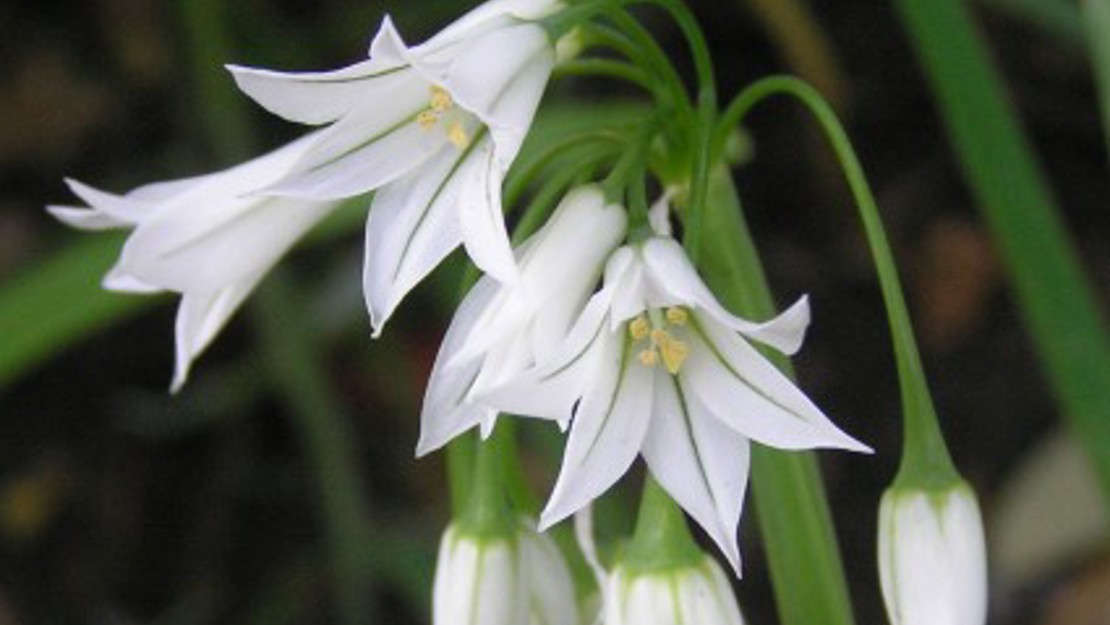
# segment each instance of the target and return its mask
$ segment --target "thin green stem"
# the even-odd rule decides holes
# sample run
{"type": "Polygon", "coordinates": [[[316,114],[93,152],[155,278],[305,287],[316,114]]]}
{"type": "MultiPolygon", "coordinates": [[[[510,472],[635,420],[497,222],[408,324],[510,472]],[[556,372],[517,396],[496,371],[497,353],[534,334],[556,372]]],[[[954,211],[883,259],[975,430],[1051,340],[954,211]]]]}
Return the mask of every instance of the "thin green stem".
{"type": "Polygon", "coordinates": [[[801,80],[786,76],[776,76],[763,79],[753,84],[738,96],[723,116],[717,133],[718,137],[739,122],[752,107],[773,95],[788,95],[803,104],[819,123],[844,170],[844,174],[856,202],[875,264],[888,317],[900,384],[905,422],[902,466],[898,480],[912,480],[916,485],[949,483],[958,478],[940,430],[896,267],[874,198],[859,161],[843,128],[831,107],[816,90],[801,80]]]}
{"type": "Polygon", "coordinates": [[[587,58],[564,62],[554,69],[554,77],[577,76],[600,76],[619,79],[642,88],[649,92],[654,91],[655,85],[643,69],[628,62],[597,58],[587,58]]]}

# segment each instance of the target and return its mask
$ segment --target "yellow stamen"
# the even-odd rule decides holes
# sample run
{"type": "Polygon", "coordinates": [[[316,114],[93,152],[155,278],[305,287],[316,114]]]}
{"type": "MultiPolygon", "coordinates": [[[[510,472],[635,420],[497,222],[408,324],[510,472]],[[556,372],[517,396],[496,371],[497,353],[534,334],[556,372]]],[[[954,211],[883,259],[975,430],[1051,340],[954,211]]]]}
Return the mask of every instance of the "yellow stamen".
{"type": "Polygon", "coordinates": [[[438,121],[438,115],[434,112],[430,110],[424,110],[417,115],[416,120],[420,127],[426,130],[431,129],[438,121]]]}
{"type": "Polygon", "coordinates": [[[437,113],[445,112],[453,107],[453,102],[449,93],[441,87],[435,86],[430,87],[431,94],[430,99],[430,106],[431,110],[437,113]]]}
{"type": "Polygon", "coordinates": [[[650,325],[646,318],[640,316],[633,320],[629,325],[629,332],[632,339],[638,341],[643,339],[648,336],[650,329],[650,325]]]}
{"type": "Polygon", "coordinates": [[[685,342],[668,338],[667,344],[660,346],[661,356],[668,372],[674,375],[678,373],[689,354],[689,347],[685,342]]]}
{"type": "Polygon", "coordinates": [[[653,329],[650,334],[651,340],[653,344],[662,348],[671,340],[667,332],[661,329],[653,329]]]}
{"type": "Polygon", "coordinates": [[[671,307],[666,310],[666,317],[667,321],[674,325],[681,326],[685,326],[688,321],[688,314],[684,309],[677,307],[671,307]]]}
{"type": "Polygon", "coordinates": [[[656,351],[652,349],[645,349],[639,352],[638,357],[639,361],[645,366],[650,367],[654,367],[657,363],[658,360],[656,351]]]}
{"type": "Polygon", "coordinates": [[[466,147],[469,143],[469,137],[466,131],[460,123],[456,122],[450,128],[448,132],[448,138],[450,142],[460,149],[466,147]]]}

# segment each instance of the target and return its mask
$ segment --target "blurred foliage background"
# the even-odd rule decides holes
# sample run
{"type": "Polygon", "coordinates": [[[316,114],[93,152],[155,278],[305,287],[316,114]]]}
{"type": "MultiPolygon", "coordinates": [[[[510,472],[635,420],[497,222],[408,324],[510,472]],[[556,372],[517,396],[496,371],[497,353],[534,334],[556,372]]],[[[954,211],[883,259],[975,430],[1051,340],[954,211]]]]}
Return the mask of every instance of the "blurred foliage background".
{"type": "MultiPolygon", "coordinates": [[[[92,0],[85,2],[0,4],[1,50],[8,69],[0,79],[0,471],[0,624],[427,623],[436,540],[450,517],[442,454],[413,460],[423,383],[456,297],[464,260],[458,254],[410,297],[381,341],[371,341],[360,289],[362,206],[350,206],[291,255],[200,360],[184,392],[170,397],[175,298],[102,294],[96,285],[118,250],[120,237],[73,233],[50,219],[43,205],[74,202],[61,181],[67,175],[111,191],[220,168],[236,160],[242,145],[276,146],[299,131],[251,106],[217,66],[222,62],[302,70],[339,67],[361,57],[383,14],[390,13],[409,39],[417,42],[470,7],[472,1],[92,0]],[[228,58],[209,58],[221,45],[229,44],[228,58]]],[[[967,182],[968,157],[947,138],[937,99],[911,44],[906,18],[892,3],[863,0],[695,0],[690,4],[707,30],[725,96],[770,73],[794,73],[814,83],[839,110],[873,184],[898,257],[941,418],[958,466],[981,493],[992,548],[992,623],[1072,625],[1110,623],[1110,564],[1105,503],[1086,455],[1064,426],[1066,417],[1007,275],[1006,263],[967,182]]],[[[839,167],[801,107],[778,100],[750,116],[751,160],[735,172],[750,221],[781,303],[809,292],[815,317],[808,343],[796,362],[804,388],[840,425],[879,451],[874,457],[821,454],[859,622],[882,622],[873,550],[878,495],[896,470],[900,433],[897,388],[876,280],[839,167]]],[[[1080,5],[1064,0],[984,0],[969,6],[1055,197],[1101,312],[1110,289],[1110,187],[1093,70],[1080,5]]],[[[572,101],[608,111],[636,94],[601,80],[569,79],[553,83],[541,117],[549,134],[591,112],[567,108],[572,101]]],[[[737,591],[751,623],[776,622],[751,507],[744,517],[746,574],[737,591]]],[[[551,487],[558,461],[559,438],[537,423],[523,426],[525,463],[541,496],[551,487]]],[[[674,28],[653,11],[642,16],[676,59],[685,49],[674,28]]],[[[1072,351],[1102,350],[1098,337],[1072,351]]],[[[626,492],[612,507],[630,507],[626,492]]]]}

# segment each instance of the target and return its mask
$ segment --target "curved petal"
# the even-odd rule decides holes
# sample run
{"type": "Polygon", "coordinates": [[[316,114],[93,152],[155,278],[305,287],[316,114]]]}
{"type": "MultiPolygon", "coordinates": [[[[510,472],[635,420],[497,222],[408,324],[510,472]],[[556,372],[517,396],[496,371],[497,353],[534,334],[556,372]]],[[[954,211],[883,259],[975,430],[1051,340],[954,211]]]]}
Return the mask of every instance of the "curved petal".
{"type": "Polygon", "coordinates": [[[178,309],[175,327],[176,346],[175,370],[170,392],[177,393],[186,381],[192,362],[203,352],[264,275],[264,271],[218,291],[184,293],[178,309]]]}
{"type": "Polygon", "coordinates": [[[531,123],[553,68],[555,53],[545,30],[536,24],[525,23],[501,28],[477,38],[448,63],[439,67],[423,64],[423,70],[434,77],[435,81],[443,86],[461,106],[478,116],[491,130],[498,149],[499,164],[505,171],[516,155],[531,123]]]}
{"type": "Polygon", "coordinates": [[[766,445],[782,449],[837,448],[870,453],[869,448],[841,431],[784,375],[742,338],[709,318],[696,314],[692,318],[690,353],[679,374],[683,388],[698,399],[713,416],[738,433],[766,445]]]}
{"type": "Polygon", "coordinates": [[[597,375],[598,368],[607,364],[599,361],[606,349],[604,343],[615,341],[609,335],[606,323],[610,292],[604,290],[592,297],[565,339],[551,356],[538,362],[536,367],[494,388],[481,393],[480,400],[504,412],[550,419],[565,423],[570,419],[574,405],[597,375]]]}
{"type": "Polygon", "coordinates": [[[422,169],[384,187],[375,195],[366,227],[366,252],[363,277],[364,293],[375,336],[380,335],[384,325],[404,296],[462,241],[456,213],[461,186],[453,173],[459,166],[460,157],[454,148],[443,149],[422,169]]]}
{"type": "Polygon", "coordinates": [[[652,404],[652,370],[629,360],[630,356],[622,338],[608,335],[599,341],[601,347],[600,360],[590,384],[576,411],[559,476],[550,499],[541,515],[540,528],[545,529],[581,508],[604,492],[627,471],[640,450],[651,418],[652,404]]]}
{"type": "Polygon", "coordinates": [[[480,35],[485,30],[508,23],[514,18],[521,20],[538,20],[556,11],[563,3],[556,0],[490,0],[481,4],[439,31],[435,36],[413,49],[422,53],[427,53],[464,39],[480,35]]]}
{"type": "Polygon", "coordinates": [[[739,577],[741,569],[737,533],[747,482],[750,457],[750,446],[746,438],[726,427],[715,418],[693,397],[686,396],[675,378],[662,370],[657,369],[652,421],[645,440],[642,452],[652,474],[675,501],[693,517],[713,539],[728,559],[739,577]]]}
{"type": "Polygon", "coordinates": [[[807,298],[803,298],[780,316],[763,323],[754,323],[735,316],[725,310],[703,282],[680,245],[671,238],[655,237],[644,243],[642,255],[654,290],[665,296],[669,301],[652,303],[659,306],[682,304],[703,310],[721,324],[753,339],[771,346],[788,355],[796,352],[800,346],[809,322],[809,311],[807,298]]]}
{"type": "Polygon", "coordinates": [[[265,190],[269,194],[319,199],[333,199],[358,195],[380,187],[418,169],[439,151],[449,144],[447,133],[438,127],[424,128],[416,120],[417,114],[428,106],[429,84],[418,76],[409,74],[392,81],[391,89],[372,95],[376,101],[387,102],[385,106],[360,106],[321,133],[310,149],[288,173],[265,190]]]}
{"type": "Polygon", "coordinates": [[[528,625],[577,625],[579,621],[572,577],[560,551],[550,537],[529,528],[519,532],[520,544],[521,573],[527,579],[526,588],[528,595],[528,625]]]}
{"type": "Polygon", "coordinates": [[[227,65],[239,89],[268,111],[293,122],[314,125],[332,122],[360,107],[389,105],[389,98],[374,99],[375,92],[380,96],[388,93],[401,74],[412,73],[407,63],[381,44],[395,37],[395,29],[387,16],[375,37],[370,52],[371,58],[337,70],[322,72],[283,72],[232,65],[227,65]]]}
{"type": "Polygon", "coordinates": [[[133,222],[121,220],[105,212],[93,209],[72,206],[48,205],[45,210],[52,216],[67,225],[78,229],[90,231],[98,231],[133,227],[133,222]]]}
{"type": "Polygon", "coordinates": [[[502,174],[494,159],[495,153],[491,139],[483,136],[464,156],[464,162],[455,175],[459,180],[461,187],[459,202],[459,220],[463,242],[468,255],[480,269],[502,283],[513,284],[519,280],[519,274],[504,220],[501,192],[502,174]]]}
{"type": "Polygon", "coordinates": [[[497,283],[488,278],[482,278],[461,302],[442,342],[428,381],[422,408],[420,434],[415,456],[420,457],[437,449],[456,436],[482,422],[492,410],[482,405],[469,400],[470,391],[483,366],[483,358],[478,358],[449,366],[453,356],[459,349],[463,340],[498,291],[497,283]]]}
{"type": "Polygon", "coordinates": [[[217,291],[269,268],[303,235],[337,206],[334,202],[310,202],[279,198],[235,198],[222,202],[214,197],[206,203],[198,200],[187,205],[164,209],[155,217],[139,226],[127,241],[121,254],[120,265],[130,274],[145,282],[173,290],[203,292],[217,291]]]}
{"type": "MultiPolygon", "coordinates": [[[[121,225],[134,225],[149,217],[155,208],[151,203],[102,191],[73,179],[66,178],[65,182],[72,192],[88,204],[92,210],[103,215],[99,221],[112,221],[121,225]]],[[[61,219],[60,215],[54,214],[61,219]]]]}

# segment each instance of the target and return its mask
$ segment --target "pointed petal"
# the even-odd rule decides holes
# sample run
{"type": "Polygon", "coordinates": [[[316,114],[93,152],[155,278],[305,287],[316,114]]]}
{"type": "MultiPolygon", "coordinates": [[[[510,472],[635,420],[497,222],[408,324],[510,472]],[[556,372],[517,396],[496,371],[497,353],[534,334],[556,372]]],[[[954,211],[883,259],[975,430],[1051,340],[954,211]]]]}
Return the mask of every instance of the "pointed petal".
{"type": "Polygon", "coordinates": [[[179,305],[175,327],[176,343],[175,373],[171,386],[171,393],[177,393],[185,383],[192,363],[206,348],[261,279],[264,273],[260,273],[218,291],[185,293],[179,305]]]}
{"type": "Polygon", "coordinates": [[[429,378],[422,407],[420,434],[415,456],[420,457],[439,448],[459,434],[479,424],[491,409],[468,400],[469,393],[483,365],[481,357],[451,366],[447,366],[461,345],[462,340],[498,290],[497,284],[489,278],[482,278],[461,302],[442,342],[429,378]]]}
{"type": "Polygon", "coordinates": [[[460,40],[478,36],[484,31],[515,22],[511,18],[530,21],[540,19],[552,13],[562,5],[558,0],[490,0],[481,4],[438,32],[435,36],[413,49],[422,53],[428,53],[460,40]]]}
{"type": "Polygon", "coordinates": [[[110,269],[102,279],[101,284],[102,288],[111,291],[145,294],[152,294],[166,291],[164,289],[155,285],[148,284],[137,278],[128,274],[123,270],[117,264],[110,269]]]}
{"type": "Polygon", "coordinates": [[[283,72],[232,65],[226,65],[240,90],[269,111],[290,121],[314,125],[332,122],[360,107],[372,108],[386,104],[388,100],[375,100],[374,95],[388,94],[393,82],[402,74],[413,72],[406,63],[386,50],[379,50],[381,42],[395,37],[395,29],[387,16],[376,36],[371,48],[371,58],[337,70],[324,72],[283,72]]]}
{"type": "Polygon", "coordinates": [[[456,212],[460,194],[459,179],[452,174],[459,168],[459,154],[449,145],[423,168],[383,188],[375,195],[366,228],[366,254],[363,277],[365,297],[375,336],[380,335],[384,325],[404,296],[462,241],[456,212]]]}
{"type": "Polygon", "coordinates": [[[90,231],[98,231],[133,227],[134,223],[129,221],[125,221],[112,216],[105,212],[92,209],[78,207],[57,205],[50,205],[45,208],[52,216],[67,225],[78,229],[90,231]]]}
{"type": "Polygon", "coordinates": [[[653,287],[673,301],[659,302],[659,306],[682,304],[703,310],[721,324],[790,355],[800,347],[809,319],[808,301],[803,298],[782,315],[764,323],[754,323],[735,316],[725,310],[703,282],[680,245],[671,238],[654,237],[643,245],[643,256],[653,287]]]}
{"type": "Polygon", "coordinates": [[[604,343],[615,340],[608,337],[607,311],[611,292],[603,290],[590,299],[576,323],[554,353],[539,362],[536,367],[492,389],[482,392],[478,399],[504,412],[549,419],[564,422],[570,418],[574,405],[597,374],[597,369],[606,364],[599,361],[605,349],[604,343]]]}
{"type": "Polygon", "coordinates": [[[476,38],[448,63],[438,66],[422,62],[422,70],[436,82],[443,85],[460,105],[480,118],[491,130],[498,149],[499,164],[505,171],[516,155],[531,123],[554,64],[554,49],[544,29],[535,24],[526,23],[497,29],[476,38]]]}
{"type": "Polygon", "coordinates": [[[493,144],[489,139],[484,137],[465,158],[457,174],[461,185],[459,220],[463,242],[468,254],[478,267],[502,283],[513,284],[518,280],[519,274],[504,221],[501,193],[502,176],[495,162],[493,144]]]}
{"type": "Polygon", "coordinates": [[[710,413],[738,433],[766,445],[783,449],[838,448],[869,453],[869,448],[841,431],[784,375],[742,338],[705,316],[694,314],[691,330],[692,343],[690,353],[679,375],[683,388],[698,399],[710,413]]]}
{"type": "Polygon", "coordinates": [[[629,360],[628,350],[623,348],[624,338],[607,335],[601,342],[600,362],[575,414],[560,473],[550,499],[541,516],[540,528],[547,528],[581,508],[604,492],[625,473],[639,452],[650,421],[652,408],[652,370],[629,360]]]}
{"type": "Polygon", "coordinates": [[[664,371],[657,369],[652,421],[642,452],[652,474],[677,503],[697,521],[721,549],[739,576],[741,569],[737,533],[748,476],[750,447],[746,438],[726,427],[704,409],[695,398],[686,396],[675,378],[664,371]]]}
{"type": "Polygon", "coordinates": [[[426,128],[417,123],[416,117],[428,104],[429,84],[416,74],[408,74],[393,81],[390,90],[373,96],[384,105],[359,107],[325,130],[313,144],[310,151],[279,181],[266,189],[266,193],[318,199],[334,199],[358,195],[380,187],[413,171],[446,146],[450,147],[446,131],[438,126],[426,128]]]}
{"type": "Polygon", "coordinates": [[[221,202],[218,197],[160,211],[156,216],[138,227],[124,246],[120,263],[126,272],[148,283],[179,291],[212,292],[268,269],[303,235],[337,206],[335,202],[305,202],[298,199],[257,197],[233,198],[221,202]]]}
{"type": "Polygon", "coordinates": [[[144,217],[148,217],[153,208],[151,203],[102,191],[73,179],[65,179],[66,183],[73,193],[86,202],[90,208],[121,224],[132,225],[139,223],[144,217]]]}

